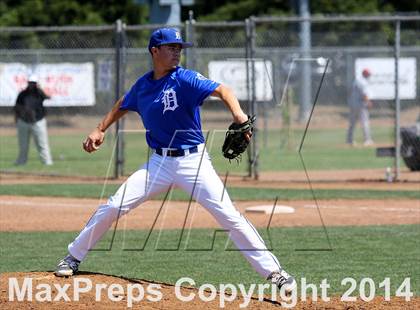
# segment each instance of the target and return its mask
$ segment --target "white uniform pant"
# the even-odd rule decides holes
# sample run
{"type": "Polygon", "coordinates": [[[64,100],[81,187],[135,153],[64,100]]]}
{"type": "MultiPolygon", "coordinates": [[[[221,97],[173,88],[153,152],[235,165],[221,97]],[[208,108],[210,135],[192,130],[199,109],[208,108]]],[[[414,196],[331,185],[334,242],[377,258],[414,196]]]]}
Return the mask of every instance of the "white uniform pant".
{"type": "Polygon", "coordinates": [[[372,141],[369,119],[369,111],[367,107],[363,105],[358,105],[356,106],[350,106],[349,122],[349,126],[347,134],[347,141],[345,142],[350,143],[350,144],[354,142],[354,137],[353,139],[355,126],[358,120],[360,119],[361,124],[363,131],[364,138],[364,142],[367,142],[372,141]]]}
{"type": "Polygon", "coordinates": [[[26,164],[28,155],[30,140],[30,136],[33,135],[36,147],[38,151],[41,160],[43,164],[49,165],[53,164],[49,146],[47,128],[47,123],[45,118],[44,118],[34,123],[27,123],[20,119],[17,120],[17,131],[19,147],[19,153],[15,163],[19,165],[26,164]]]}
{"type": "Polygon", "coordinates": [[[152,196],[158,193],[167,191],[173,185],[179,187],[185,191],[210,212],[224,229],[229,231],[229,236],[236,246],[259,274],[267,278],[271,272],[277,271],[281,268],[277,259],[267,248],[257,231],[234,207],[219,177],[214,169],[207,153],[200,144],[199,152],[180,157],[173,157],[161,156],[154,153],[146,164],[128,178],[126,182],[118,190],[115,195],[110,197],[106,203],[100,206],[85,227],[76,238],[68,247],[69,253],[78,260],[82,261],[88,253],[108,230],[116,219],[118,215],[122,216],[138,206],[152,196]]]}

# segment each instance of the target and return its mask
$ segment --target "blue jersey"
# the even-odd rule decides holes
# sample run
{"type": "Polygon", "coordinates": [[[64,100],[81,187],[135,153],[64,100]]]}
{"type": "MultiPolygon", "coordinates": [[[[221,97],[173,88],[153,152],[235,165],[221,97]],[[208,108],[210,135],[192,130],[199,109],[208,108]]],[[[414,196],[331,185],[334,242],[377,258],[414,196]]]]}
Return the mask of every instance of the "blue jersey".
{"type": "Polygon", "coordinates": [[[203,102],[220,84],[204,77],[197,72],[179,67],[177,67],[172,72],[157,80],[153,80],[153,71],[147,73],[138,79],[128,92],[124,96],[120,109],[135,111],[139,114],[147,131],[146,135],[146,139],[149,146],[154,149],[159,148],[170,148],[185,149],[204,142],[204,138],[202,133],[199,107],[201,106],[203,102]]]}

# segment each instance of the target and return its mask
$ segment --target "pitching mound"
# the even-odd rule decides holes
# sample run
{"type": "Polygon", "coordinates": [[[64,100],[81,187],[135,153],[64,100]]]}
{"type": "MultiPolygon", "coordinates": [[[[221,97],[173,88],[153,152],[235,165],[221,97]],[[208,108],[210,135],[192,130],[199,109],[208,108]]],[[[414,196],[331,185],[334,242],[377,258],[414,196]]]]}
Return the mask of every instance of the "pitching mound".
{"type": "MultiPolygon", "coordinates": [[[[88,273],[82,273],[76,277],[70,278],[57,278],[50,272],[19,272],[1,274],[1,288],[0,309],[125,309],[131,307],[145,309],[216,309],[223,305],[225,309],[237,309],[246,304],[246,309],[280,309],[280,304],[269,299],[259,300],[257,296],[247,300],[242,297],[236,297],[226,294],[221,294],[208,288],[178,287],[173,285],[142,280],[128,279],[100,274],[88,273]],[[190,301],[181,300],[190,297],[190,301]],[[225,304],[220,304],[223,299],[225,304]]],[[[420,309],[420,298],[416,297],[407,302],[400,298],[393,298],[389,301],[384,301],[383,297],[376,297],[369,303],[360,300],[356,302],[341,302],[339,297],[332,297],[329,303],[321,301],[316,302],[310,301],[305,302],[299,301],[293,309],[420,309]]]]}

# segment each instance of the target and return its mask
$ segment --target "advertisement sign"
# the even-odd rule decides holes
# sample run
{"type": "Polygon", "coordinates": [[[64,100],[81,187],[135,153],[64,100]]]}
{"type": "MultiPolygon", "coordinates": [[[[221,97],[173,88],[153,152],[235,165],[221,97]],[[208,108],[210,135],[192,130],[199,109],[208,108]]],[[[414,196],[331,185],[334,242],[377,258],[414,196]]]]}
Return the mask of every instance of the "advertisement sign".
{"type": "MultiPolygon", "coordinates": [[[[228,86],[232,89],[234,93],[239,100],[248,100],[248,94],[247,77],[246,66],[247,62],[244,60],[229,60],[225,61],[209,61],[209,77],[210,79],[228,86]]],[[[272,65],[271,61],[258,60],[254,61],[255,67],[255,75],[256,101],[269,101],[273,99],[272,83],[273,83],[272,65]]],[[[250,67],[252,62],[248,62],[250,67]]]]}
{"type": "Polygon", "coordinates": [[[31,74],[37,76],[39,87],[52,98],[44,102],[45,106],[65,107],[66,106],[91,106],[95,104],[94,67],[93,63],[68,63],[46,64],[40,64],[36,66],[30,66],[20,63],[0,63],[0,106],[13,106],[20,91],[26,88],[28,79],[31,74]]]}
{"type": "MultiPolygon", "coordinates": [[[[367,69],[372,73],[368,81],[369,87],[369,92],[371,95],[371,99],[387,100],[391,99],[395,99],[395,86],[394,82],[395,72],[395,62],[394,58],[358,58],[355,62],[355,77],[361,77],[363,69],[367,69]]],[[[398,82],[399,84],[399,95],[400,99],[416,99],[416,58],[411,57],[409,58],[399,58],[399,65],[398,82]]]]}

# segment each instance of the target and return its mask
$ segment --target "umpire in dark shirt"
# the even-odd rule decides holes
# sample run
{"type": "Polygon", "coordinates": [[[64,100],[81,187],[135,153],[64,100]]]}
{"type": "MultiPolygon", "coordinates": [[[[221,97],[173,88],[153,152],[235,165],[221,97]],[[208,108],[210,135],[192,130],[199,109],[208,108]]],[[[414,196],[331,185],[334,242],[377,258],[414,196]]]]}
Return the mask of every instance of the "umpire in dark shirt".
{"type": "Polygon", "coordinates": [[[45,109],[43,105],[43,101],[50,98],[37,85],[38,80],[35,75],[31,75],[28,80],[28,86],[22,91],[18,95],[14,109],[15,114],[19,147],[19,154],[15,164],[18,165],[22,165],[26,164],[28,155],[30,139],[32,134],[42,163],[46,165],[52,165],[53,163],[48,142],[47,123],[45,117],[45,109]]]}

